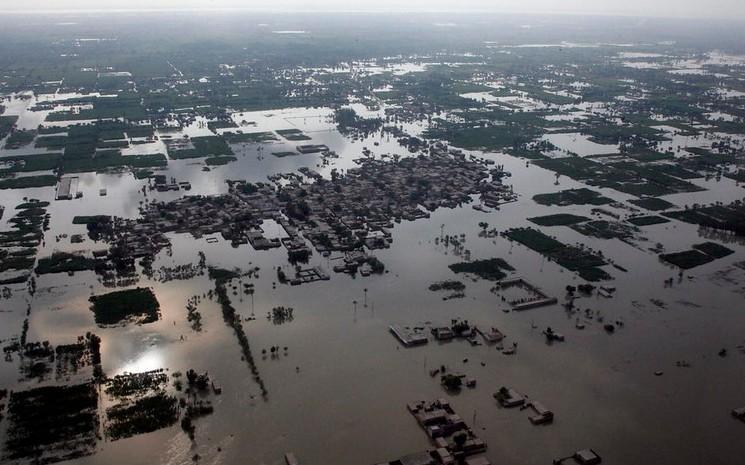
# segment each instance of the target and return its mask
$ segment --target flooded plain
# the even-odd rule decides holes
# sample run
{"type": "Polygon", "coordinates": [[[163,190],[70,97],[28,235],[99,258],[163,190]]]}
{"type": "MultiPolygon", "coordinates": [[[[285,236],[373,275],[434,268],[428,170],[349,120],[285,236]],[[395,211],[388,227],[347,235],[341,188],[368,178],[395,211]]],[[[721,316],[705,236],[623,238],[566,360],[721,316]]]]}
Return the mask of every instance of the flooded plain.
{"type": "MultiPolygon", "coordinates": [[[[263,357],[257,363],[269,389],[269,400],[262,400],[247,371],[241,376],[240,352],[215,303],[208,301],[201,308],[205,330],[193,334],[185,320],[186,297],[207,292],[212,286],[206,278],[160,283],[141,278],[140,285],[153,286],[162,306],[162,320],[149,325],[99,330],[105,373],[137,372],[161,368],[206,370],[225,387],[214,415],[200,422],[198,453],[212,463],[235,463],[250,455],[252,463],[279,463],[284,451],[292,450],[307,463],[370,463],[425,448],[427,440],[402,406],[413,399],[443,396],[442,388],[427,374],[428,368],[443,364],[461,369],[479,380],[479,387],[452,398],[453,404],[470,419],[490,446],[487,457],[519,463],[543,463],[569,449],[591,444],[612,462],[696,463],[704,457],[718,457],[722,463],[733,463],[739,455],[740,426],[727,416],[728,409],[742,401],[743,377],[742,354],[722,359],[715,356],[720,347],[744,343],[745,320],[739,317],[742,291],[714,277],[724,269],[730,281],[745,282],[745,271],[732,265],[742,258],[743,246],[734,244],[737,254],[687,273],[670,288],[663,288],[663,280],[677,273],[651,253],[614,240],[589,239],[564,226],[551,228],[551,234],[568,243],[581,242],[603,251],[630,272],[616,272],[617,298],[580,299],[577,305],[599,311],[605,318],[625,322],[623,329],[609,336],[598,322],[579,332],[560,305],[507,314],[487,282],[467,282],[466,298],[448,302],[426,289],[430,283],[452,278],[447,266],[461,259],[437,242],[441,224],[445,235],[463,235],[473,257],[503,257],[523,276],[552,295],[563,297],[565,285],[578,283],[575,276],[532,251],[501,238],[478,238],[477,222],[485,221],[499,229],[527,225],[526,218],[555,212],[532,202],[532,195],[583,186],[567,179],[555,187],[552,173],[502,154],[483,154],[506,167],[520,200],[491,213],[475,212],[470,206],[434,212],[430,219],[396,224],[392,248],[377,253],[389,272],[382,276],[366,278],[335,274],[330,282],[273,288],[276,264],[285,262],[283,251],[254,251],[248,246],[234,248],[224,241],[212,244],[183,235],[172,236],[172,252],[157,259],[153,268],[191,263],[201,249],[213,266],[261,269],[252,305],[246,298],[234,303],[244,319],[255,313],[258,319],[243,324],[253,347],[288,346],[288,355],[263,357]],[[489,346],[474,347],[460,341],[403,350],[387,330],[388,324],[443,324],[458,316],[481,326],[496,326],[520,346],[516,356],[506,356],[489,346]],[[557,416],[556,426],[539,429],[495,405],[490,393],[503,383],[518,386],[552,406],[557,416]],[[275,326],[263,316],[278,304],[295,308],[296,319],[287,325],[275,326]],[[553,327],[567,335],[567,342],[548,347],[536,328],[553,327]],[[680,435],[699,439],[675,448],[657,448],[655,444],[675,442],[680,435]],[[675,368],[678,359],[691,360],[691,368],[675,368]],[[727,379],[727,383],[700,383],[701,379],[727,379]],[[666,301],[666,308],[656,307],[649,299],[666,301]]],[[[38,277],[28,339],[64,343],[95,327],[87,298],[104,289],[92,272],[38,277]]],[[[126,174],[85,174],[81,179],[82,199],[51,203],[52,220],[41,256],[74,247],[52,239],[57,235],[85,234],[85,227],[70,224],[71,216],[105,214],[136,218],[145,182],[126,174]],[[94,195],[103,186],[109,191],[104,199],[94,195]]],[[[256,144],[236,147],[238,162],[206,172],[191,161],[172,161],[165,174],[192,183],[192,194],[212,195],[226,191],[225,179],[263,180],[269,174],[294,171],[303,166],[319,169],[317,156],[258,158],[256,144]]],[[[99,453],[79,463],[190,463],[193,453],[181,431],[175,427],[140,437],[105,444],[99,453]],[[134,447],[142,454],[139,462],[126,452],[134,447]]],[[[334,167],[350,168],[364,145],[379,142],[376,154],[401,150],[383,137],[353,142],[323,126],[324,115],[316,110],[285,111],[318,143],[324,143],[341,155],[334,167]]],[[[648,243],[663,242],[669,249],[681,249],[701,240],[694,226],[675,223],[645,228],[648,243]]],[[[3,323],[7,338],[21,322],[26,299],[21,293],[4,304],[3,323]]],[[[742,193],[730,180],[721,180],[718,199],[727,202],[742,193]]],[[[41,200],[53,200],[53,188],[22,192],[41,200]]],[[[267,117],[257,119],[259,129],[281,129],[267,117]]],[[[19,193],[3,191],[4,204],[20,203],[19,193]]],[[[329,269],[333,260],[314,255],[310,262],[329,269]]],[[[16,376],[13,363],[4,363],[4,378],[16,376]]],[[[590,215],[589,207],[574,206],[569,212],[590,215]]],[[[147,197],[165,201],[174,196],[150,192],[147,197]]],[[[626,200],[613,191],[602,190],[603,195],[626,200]]],[[[583,154],[581,145],[569,149],[583,154]]]]}
{"type": "MultiPolygon", "coordinates": [[[[25,291],[27,285],[10,285],[13,295],[1,302],[0,341],[16,335],[29,311],[27,340],[66,344],[92,329],[101,339],[102,370],[108,375],[155,370],[208,372],[224,392],[213,399],[214,413],[198,420],[195,443],[177,425],[119,441],[99,441],[95,455],[69,461],[78,464],[189,464],[198,453],[201,463],[279,465],[290,450],[307,465],[374,464],[428,448],[428,439],[405,408],[409,401],[447,396],[456,410],[488,444],[486,455],[493,463],[542,464],[588,446],[602,453],[604,463],[738,464],[743,454],[743,424],[732,420],[729,411],[745,404],[745,320],[742,316],[745,288],[745,244],[734,240],[726,243],[736,253],[681,273],[650,250],[660,243],[667,252],[684,250],[707,240],[697,226],[677,221],[642,227],[633,241],[590,237],[564,225],[541,229],[565,244],[585,244],[619,266],[606,268],[614,280],[601,284],[616,287],[612,297],[579,295],[574,304],[588,318],[566,311],[567,286],[584,283],[577,275],[536,252],[497,234],[483,234],[480,222],[499,231],[532,225],[528,218],[562,212],[598,219],[647,211],[627,203],[636,197],[608,188],[589,186],[500,151],[465,150],[465,155],[492,161],[511,174],[503,180],[517,195],[517,200],[483,212],[470,205],[434,210],[429,218],[395,223],[390,248],[374,251],[387,270],[381,275],[364,276],[330,272],[343,255],[313,253],[308,264],[328,270],[332,279],[296,286],[278,283],[277,268],[292,271],[285,249],[255,250],[249,245],[234,246],[217,234],[196,238],[188,234],[167,234],[172,246],[155,256],[153,270],[197,263],[201,251],[211,267],[259,271],[230,284],[233,301],[269,395],[264,397],[245,363],[241,349],[216,300],[208,297],[215,284],[205,275],[167,281],[139,273],[138,286],[152,287],[160,303],[160,319],[150,324],[97,328],[88,298],[110,291],[93,271],[38,275],[33,296],[25,291]],[[454,274],[447,266],[465,260],[466,252],[471,259],[502,258],[515,268],[509,275],[523,278],[560,302],[556,305],[515,312],[491,290],[493,282],[454,274]],[[506,355],[492,345],[471,345],[466,340],[433,341],[421,347],[405,348],[388,332],[391,324],[427,327],[447,324],[459,317],[481,327],[498,327],[517,348],[515,355],[506,355]],[[499,408],[491,395],[502,385],[511,386],[547,404],[556,416],[553,425],[535,427],[516,411],[499,408]],[[598,212],[595,205],[548,206],[535,203],[533,195],[588,187],[615,201],[598,212]],[[477,380],[477,387],[450,396],[428,372],[442,364],[477,380]],[[466,283],[464,298],[446,300],[429,285],[456,278],[466,283]],[[187,319],[187,300],[199,295],[203,330],[193,331],[187,319]],[[266,314],[278,306],[294,308],[294,319],[278,325],[266,314]],[[547,343],[542,331],[548,326],[565,335],[565,342],[547,343]],[[243,283],[252,283],[254,294],[241,293],[243,283]],[[603,326],[610,321],[618,328],[611,334],[603,326]],[[288,348],[274,354],[272,346],[288,348]]],[[[355,168],[365,149],[378,159],[412,155],[392,135],[379,131],[357,138],[339,133],[330,107],[230,113],[234,123],[248,132],[300,129],[315,144],[325,144],[338,158],[314,154],[278,157],[271,153],[292,150],[297,143],[280,138],[272,142],[231,144],[236,161],[207,170],[200,159],[172,160],[156,173],[191,185],[190,196],[228,193],[227,179],[266,182],[268,176],[309,168],[326,177],[355,168]]],[[[104,242],[70,243],[73,235],[87,236],[86,226],[70,221],[77,215],[108,215],[136,219],[146,202],[178,200],[184,192],[157,192],[150,182],[127,171],[78,174],[82,198],[55,202],[55,187],[0,191],[0,203],[7,208],[0,227],[9,228],[12,208],[28,197],[49,202],[50,223],[38,257],[60,252],[106,250],[104,242]]],[[[726,177],[691,180],[706,191],[662,196],[679,208],[696,203],[730,202],[744,198],[742,186],[726,177]]],[[[618,153],[618,144],[597,144],[581,133],[547,133],[561,158],[569,153],[585,157],[618,153]]],[[[198,118],[182,131],[157,131],[158,139],[123,150],[123,156],[167,152],[164,139],[211,135],[206,119],[198,118]]],[[[36,129],[46,113],[27,111],[30,101],[12,98],[5,113],[20,115],[19,129],[36,129]]],[[[0,378],[10,390],[34,387],[36,380],[19,379],[16,355],[0,365],[0,378]]],[[[528,112],[543,104],[534,100],[475,92],[466,98],[524,106],[528,112]]],[[[661,146],[665,150],[712,143],[677,135],[661,146]]],[[[409,134],[420,137],[430,125],[426,120],[399,124],[409,134]]],[[[271,239],[287,236],[278,223],[264,222],[264,235],[271,239]]],[[[0,150],[0,157],[38,153],[38,149],[0,150]]],[[[528,48],[590,46],[564,42],[522,46],[528,48]]],[[[663,58],[657,54],[627,52],[620,59],[663,58]]],[[[418,72],[420,65],[386,67],[385,72],[418,72]]],[[[587,114],[576,109],[570,116],[556,115],[551,121],[573,121],[587,114]]],[[[72,95],[37,98],[34,103],[68,98],[72,95]]],[[[274,30],[274,34],[306,34],[299,30],[274,30]]],[[[383,115],[384,103],[367,115],[383,115]]]]}

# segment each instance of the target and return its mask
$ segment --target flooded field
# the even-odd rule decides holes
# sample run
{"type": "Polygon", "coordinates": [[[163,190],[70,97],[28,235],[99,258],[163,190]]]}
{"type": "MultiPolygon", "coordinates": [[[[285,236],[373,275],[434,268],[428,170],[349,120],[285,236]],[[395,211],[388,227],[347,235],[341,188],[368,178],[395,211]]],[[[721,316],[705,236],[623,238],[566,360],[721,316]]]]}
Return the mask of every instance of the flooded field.
{"type": "MultiPolygon", "coordinates": [[[[315,66],[289,66],[276,70],[296,89],[344,85],[342,99],[325,95],[311,106],[284,96],[271,103],[166,109],[153,88],[179,89],[180,105],[210,85],[199,79],[243,79],[240,60],[212,67],[213,75],[174,66],[163,83],[119,75],[104,78],[125,80],[94,93],[37,87],[23,91],[5,86],[2,117],[17,117],[0,143],[1,181],[53,175],[44,187],[5,185],[0,191],[2,250],[0,338],[6,360],[0,363],[0,388],[9,392],[0,415],[4,463],[32,463],[35,457],[80,464],[282,464],[290,451],[305,465],[376,464],[433,448],[406,404],[443,397],[488,447],[482,455],[494,463],[544,464],[586,448],[599,452],[605,463],[736,464],[742,456],[744,427],[729,412],[745,405],[745,241],[736,221],[719,227],[691,215],[715,215],[704,208],[727,208],[732,218],[743,217],[743,83],[707,81],[709,101],[686,101],[685,117],[648,95],[659,75],[638,74],[607,93],[582,95],[607,84],[590,70],[564,77],[541,64],[532,70],[553,82],[536,85],[537,77],[493,66],[508,52],[542,64],[558,46],[593,61],[599,48],[622,68],[675,70],[729,66],[728,75],[745,77],[745,57],[713,52],[693,58],[665,47],[530,41],[522,44],[481,44],[470,54],[400,56],[315,66]],[[89,420],[64,411],[53,414],[76,425],[77,436],[46,442],[19,422],[20,393],[48,386],[84,386],[80,410],[95,412],[89,420]],[[492,395],[506,385],[546,405],[555,416],[551,425],[533,425],[519,410],[500,407],[492,395]],[[440,340],[431,329],[455,326],[457,319],[483,330],[496,327],[505,337],[496,344],[478,336],[440,340]],[[502,276],[454,272],[449,265],[503,258],[502,276]],[[429,339],[425,345],[405,347],[389,332],[390,325],[420,329],[429,339]],[[440,384],[443,368],[477,383],[452,392],[440,384]],[[142,115],[130,118],[106,113],[107,97],[142,115]],[[85,145],[90,128],[96,128],[89,158],[72,162],[69,154],[85,145]],[[510,304],[539,296],[557,302],[519,311],[510,304]],[[462,294],[430,290],[431,284],[459,280],[462,294]],[[78,342],[79,361],[69,363],[59,348],[78,342]],[[78,194],[63,199],[64,178],[75,177],[78,194]],[[499,288],[498,281],[521,277],[530,287],[499,288]],[[9,138],[26,131],[31,140],[16,147],[9,138]],[[28,253],[34,258],[27,268],[10,265],[28,253]],[[27,168],[52,153],[52,165],[27,168]],[[504,234],[532,227],[542,235],[504,234]],[[188,371],[209,375],[201,387],[188,371]],[[118,375],[150,373],[133,381],[118,375]]],[[[312,28],[284,22],[265,29],[282,40],[314,35],[312,28]]],[[[50,390],[45,401],[64,394],[50,390]]]]}

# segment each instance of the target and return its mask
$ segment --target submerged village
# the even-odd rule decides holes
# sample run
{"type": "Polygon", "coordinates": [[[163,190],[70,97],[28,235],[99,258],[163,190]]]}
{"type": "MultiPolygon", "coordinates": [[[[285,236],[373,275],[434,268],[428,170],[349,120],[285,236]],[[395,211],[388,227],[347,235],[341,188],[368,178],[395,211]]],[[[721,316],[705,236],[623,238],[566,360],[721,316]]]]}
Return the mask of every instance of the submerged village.
{"type": "Polygon", "coordinates": [[[63,463],[474,465],[502,464],[739,463],[745,431],[745,318],[745,51],[710,38],[684,37],[615,19],[640,35],[632,43],[572,18],[551,32],[502,18],[498,29],[465,15],[466,28],[416,18],[417,37],[403,17],[347,28],[348,18],[332,16],[330,30],[317,17],[215,18],[203,31],[198,17],[153,14],[133,22],[128,16],[104,25],[82,17],[19,22],[0,35],[0,120],[0,464],[63,463]],[[183,38],[172,29],[194,29],[194,38],[183,38]]]}

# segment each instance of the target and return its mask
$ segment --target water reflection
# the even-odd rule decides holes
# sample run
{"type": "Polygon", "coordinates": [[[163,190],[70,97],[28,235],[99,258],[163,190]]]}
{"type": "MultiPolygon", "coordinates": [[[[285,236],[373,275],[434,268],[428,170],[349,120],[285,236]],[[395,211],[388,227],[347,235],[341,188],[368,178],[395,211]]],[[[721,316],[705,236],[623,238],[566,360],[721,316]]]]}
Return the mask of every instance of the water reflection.
{"type": "Polygon", "coordinates": [[[129,361],[123,365],[117,374],[128,373],[136,373],[150,371],[162,368],[164,367],[164,362],[161,351],[158,347],[151,347],[153,348],[148,348],[146,352],[141,354],[136,358],[129,361]]]}

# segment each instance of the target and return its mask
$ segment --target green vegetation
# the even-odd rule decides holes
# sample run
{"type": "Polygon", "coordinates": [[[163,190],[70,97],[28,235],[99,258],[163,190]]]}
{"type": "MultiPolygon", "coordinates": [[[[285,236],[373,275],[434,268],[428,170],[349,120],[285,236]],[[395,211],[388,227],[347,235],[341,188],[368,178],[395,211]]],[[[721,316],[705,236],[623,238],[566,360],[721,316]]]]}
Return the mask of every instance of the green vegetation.
{"type": "Polygon", "coordinates": [[[736,201],[728,205],[713,204],[708,206],[696,206],[692,208],[677,211],[661,213],[663,216],[698,225],[709,228],[731,232],[739,236],[745,236],[745,204],[739,201],[736,201]]]}
{"type": "Polygon", "coordinates": [[[259,387],[264,398],[268,397],[268,392],[258,370],[258,368],[253,357],[249,341],[242,324],[241,319],[231,301],[226,286],[229,281],[241,275],[240,272],[211,267],[209,269],[209,278],[215,281],[215,292],[217,296],[217,301],[221,307],[224,321],[234,332],[238,340],[244,359],[252,372],[253,378],[259,387]]]}
{"type": "Polygon", "coordinates": [[[36,251],[44,236],[43,232],[48,226],[49,219],[45,209],[49,202],[30,201],[16,205],[17,214],[8,220],[8,224],[12,225],[12,229],[5,231],[0,231],[0,273],[12,270],[18,272],[14,275],[3,280],[5,284],[21,283],[26,281],[35,262],[36,251]]]}
{"type": "Polygon", "coordinates": [[[95,452],[98,423],[98,395],[95,386],[91,383],[69,386],[47,386],[11,393],[8,407],[8,429],[2,458],[6,461],[20,461],[31,460],[37,463],[50,463],[90,455],[95,452]]]}
{"type": "Polygon", "coordinates": [[[504,233],[506,237],[521,243],[531,249],[540,253],[548,253],[559,248],[564,247],[562,243],[552,238],[533,228],[518,228],[509,230],[504,233]]]}
{"type": "Polygon", "coordinates": [[[585,188],[571,189],[554,193],[540,194],[534,196],[533,199],[536,203],[543,205],[555,205],[559,206],[574,205],[603,205],[611,203],[612,199],[606,197],[595,191],[585,188]]]}
{"type": "Polygon", "coordinates": [[[572,225],[571,228],[577,231],[584,235],[604,239],[612,239],[627,240],[633,238],[638,229],[635,227],[619,221],[596,220],[585,223],[572,225]]]}
{"type": "MultiPolygon", "coordinates": [[[[150,371],[135,373],[123,373],[107,380],[105,391],[110,398],[119,402],[106,410],[106,422],[104,426],[104,432],[107,438],[113,441],[155,431],[175,424],[178,420],[180,412],[179,402],[174,396],[168,395],[166,391],[169,381],[169,376],[162,368],[150,371]]],[[[200,401],[189,399],[189,406],[193,405],[198,406],[205,405],[200,401]]],[[[186,399],[181,399],[181,407],[186,406],[186,399]]],[[[179,378],[182,374],[174,372],[174,378],[179,378]]],[[[180,380],[177,380],[177,389],[181,390],[180,380]]]]}
{"type": "Polygon", "coordinates": [[[112,149],[129,148],[129,142],[125,140],[114,140],[112,141],[100,141],[97,145],[97,149],[112,149]]]}
{"type": "Polygon", "coordinates": [[[154,128],[151,126],[130,126],[125,129],[127,136],[131,138],[146,138],[154,136],[154,128]]]}
{"type": "Polygon", "coordinates": [[[575,156],[570,157],[534,160],[534,164],[562,175],[600,187],[612,188],[621,192],[641,197],[645,196],[654,197],[682,192],[692,192],[701,191],[702,188],[667,173],[669,169],[659,165],[646,165],[638,163],[623,162],[602,164],[588,159],[575,156]]]}
{"type": "Polygon", "coordinates": [[[36,270],[36,274],[43,274],[65,272],[71,272],[89,270],[94,269],[95,264],[95,260],[83,256],[79,254],[74,254],[63,252],[55,252],[49,257],[39,259],[36,270]]]}
{"type": "Polygon", "coordinates": [[[67,128],[62,126],[41,126],[41,125],[37,127],[37,131],[39,135],[62,134],[67,132],[67,128]]]}
{"type": "Polygon", "coordinates": [[[129,142],[125,139],[125,130],[137,132],[142,129],[137,127],[131,129],[122,123],[114,122],[98,122],[93,124],[71,126],[67,129],[68,135],[55,135],[36,138],[36,147],[43,147],[51,149],[64,149],[63,155],[53,154],[48,154],[43,158],[24,158],[25,164],[35,163],[38,169],[57,169],[63,172],[75,172],[98,171],[122,167],[140,168],[158,166],[166,166],[167,160],[163,154],[154,154],[123,156],[119,149],[129,146],[129,142]]]}
{"type": "Polygon", "coordinates": [[[520,243],[533,250],[542,254],[555,261],[564,268],[578,272],[583,279],[590,281],[598,281],[612,278],[605,271],[599,268],[606,264],[605,260],[599,255],[580,247],[566,245],[552,238],[533,228],[515,228],[502,233],[507,237],[520,243]]]}
{"type": "Polygon", "coordinates": [[[528,218],[529,221],[541,226],[558,226],[562,225],[566,226],[590,220],[589,218],[582,216],[563,213],[549,215],[538,217],[528,218]]]}
{"type": "Polygon", "coordinates": [[[354,109],[350,108],[340,108],[335,111],[335,120],[337,124],[337,128],[341,134],[348,135],[357,133],[366,134],[376,131],[383,125],[381,118],[363,118],[358,116],[354,109]]]}
{"type": "Polygon", "coordinates": [[[96,323],[100,326],[115,325],[130,322],[141,324],[157,321],[159,317],[159,304],[152,290],[148,288],[136,288],[127,290],[111,292],[107,294],[89,297],[92,304],[91,309],[94,313],[96,323]]]}
{"type": "Polygon", "coordinates": [[[5,115],[7,116],[0,116],[0,139],[5,138],[10,132],[18,120],[18,116],[12,115],[14,116],[5,115]]]}
{"type": "Polygon", "coordinates": [[[578,273],[581,278],[587,281],[594,282],[607,280],[614,279],[607,272],[600,268],[596,267],[586,267],[578,270],[578,273]]]}
{"type": "Polygon", "coordinates": [[[6,139],[5,146],[6,149],[15,149],[26,146],[32,142],[36,136],[36,130],[16,130],[11,132],[10,136],[6,139]]]}
{"type": "Polygon", "coordinates": [[[189,140],[194,148],[180,149],[176,149],[168,148],[168,154],[171,159],[180,159],[197,158],[213,156],[226,155],[232,156],[234,153],[226,141],[222,136],[205,136],[201,137],[194,137],[189,140]]]}
{"type": "Polygon", "coordinates": [[[218,282],[221,282],[240,277],[240,273],[236,271],[213,267],[209,267],[208,271],[208,275],[210,279],[218,282]]]}
{"type": "Polygon", "coordinates": [[[659,211],[666,210],[675,206],[675,205],[665,200],[657,198],[651,197],[647,197],[643,198],[630,200],[630,203],[649,210],[654,211],[659,211]]]}
{"type": "Polygon", "coordinates": [[[459,292],[465,291],[466,285],[460,281],[452,280],[447,280],[445,281],[437,282],[430,285],[429,288],[430,291],[439,291],[443,290],[452,291],[461,291],[459,292]]]}
{"type": "Polygon", "coordinates": [[[168,376],[162,368],[150,371],[117,375],[107,381],[105,391],[108,395],[119,398],[133,396],[140,396],[160,390],[168,384],[168,376]]]}
{"type": "Polygon", "coordinates": [[[737,182],[741,183],[745,183],[745,169],[739,169],[733,173],[727,173],[723,175],[726,177],[734,180],[737,182]]]}
{"type": "Polygon", "coordinates": [[[109,222],[111,219],[111,217],[107,215],[94,215],[90,216],[77,216],[73,217],[72,224],[93,224],[105,222],[109,222]]]}
{"type": "Polygon", "coordinates": [[[710,256],[717,259],[725,257],[730,255],[735,252],[731,249],[722,245],[712,242],[706,242],[694,245],[693,244],[693,248],[710,256]]]}
{"type": "Polygon", "coordinates": [[[194,146],[196,151],[203,156],[212,155],[233,155],[233,151],[223,138],[218,136],[207,136],[203,137],[195,137],[190,140],[194,146]]]}
{"type": "Polygon", "coordinates": [[[667,262],[677,266],[682,269],[690,269],[710,262],[714,260],[714,257],[708,255],[697,250],[690,250],[686,251],[660,255],[660,258],[667,262]]]}
{"type": "Polygon", "coordinates": [[[93,105],[93,109],[82,109],[78,112],[64,111],[51,112],[47,117],[47,121],[71,121],[94,120],[112,118],[120,118],[125,117],[134,120],[144,119],[147,115],[141,104],[141,98],[136,95],[121,95],[113,97],[102,97],[90,96],[67,100],[66,103],[89,103],[93,105]]]}
{"type": "Polygon", "coordinates": [[[62,153],[46,153],[40,154],[5,157],[1,159],[4,162],[13,164],[10,168],[0,169],[0,173],[28,172],[39,171],[50,171],[56,169],[59,165],[62,157],[62,153]]]}
{"type": "Polygon", "coordinates": [[[221,156],[219,157],[212,157],[205,159],[205,164],[209,166],[214,166],[225,165],[229,163],[237,160],[237,158],[233,156],[221,156]]]}
{"type": "Polygon", "coordinates": [[[553,105],[568,105],[573,103],[578,99],[571,97],[565,96],[545,91],[540,85],[530,86],[521,86],[518,90],[528,92],[531,97],[553,105]]]}
{"type": "Polygon", "coordinates": [[[626,154],[631,158],[632,158],[641,162],[651,162],[665,160],[670,160],[674,159],[674,155],[669,152],[663,153],[652,151],[642,151],[636,153],[626,154]]]}
{"type": "Polygon", "coordinates": [[[617,145],[623,143],[633,143],[635,139],[643,139],[648,141],[652,140],[657,141],[665,140],[660,131],[647,126],[639,125],[629,125],[607,124],[602,121],[591,121],[592,124],[582,127],[582,133],[590,136],[589,139],[595,143],[617,145]]]}
{"type": "Polygon", "coordinates": [[[222,118],[214,121],[208,121],[208,129],[214,132],[218,129],[234,128],[238,127],[236,123],[229,117],[222,118]]]}
{"type": "Polygon", "coordinates": [[[519,147],[529,142],[539,134],[537,130],[527,126],[513,126],[503,125],[474,127],[441,122],[440,126],[427,130],[423,136],[429,139],[440,139],[445,140],[457,147],[470,150],[498,150],[519,147]]]}
{"type": "Polygon", "coordinates": [[[36,139],[35,144],[35,148],[44,148],[57,150],[64,149],[68,139],[67,135],[53,135],[49,136],[41,136],[36,139]]]}
{"type": "Polygon", "coordinates": [[[78,337],[76,343],[59,345],[54,349],[56,361],[56,378],[70,379],[71,376],[79,373],[87,367],[92,367],[94,380],[101,380],[103,375],[100,350],[101,338],[89,332],[84,335],[78,337]]]}
{"type": "Polygon", "coordinates": [[[494,281],[503,279],[506,275],[505,271],[514,271],[514,268],[501,258],[492,258],[490,259],[477,260],[470,262],[462,262],[449,265],[449,268],[455,273],[466,273],[473,274],[483,279],[494,281]]]}
{"type": "Polygon", "coordinates": [[[0,189],[17,189],[34,188],[54,186],[57,182],[57,177],[53,175],[38,175],[34,176],[19,177],[0,180],[0,189]]]}
{"type": "Polygon", "coordinates": [[[155,173],[151,170],[145,169],[138,169],[133,172],[134,177],[139,180],[144,179],[151,178],[154,174],[155,173]]]}
{"type": "Polygon", "coordinates": [[[157,167],[163,167],[167,165],[167,160],[164,154],[159,154],[133,155],[124,156],[118,151],[107,151],[103,152],[98,152],[93,158],[87,159],[64,159],[61,167],[64,172],[74,173],[75,172],[100,171],[113,168],[127,167],[134,168],[157,167]]]}
{"type": "Polygon", "coordinates": [[[29,200],[31,201],[17,205],[14,209],[18,210],[37,209],[46,208],[51,204],[47,201],[29,200]]]}
{"type": "Polygon", "coordinates": [[[446,391],[458,391],[462,388],[463,381],[461,377],[451,373],[441,374],[441,384],[446,391]]]}
{"type": "Polygon", "coordinates": [[[647,216],[640,216],[629,218],[626,220],[636,226],[646,226],[660,224],[668,223],[670,220],[660,216],[652,215],[647,216]]]}
{"type": "Polygon", "coordinates": [[[159,392],[153,395],[116,405],[106,410],[107,422],[105,429],[106,436],[113,441],[155,431],[175,424],[179,417],[178,399],[163,392],[159,392]]]}
{"type": "Polygon", "coordinates": [[[239,183],[237,188],[242,192],[246,194],[255,194],[259,189],[256,184],[245,182],[241,182],[243,183],[239,183]]]}
{"type": "Polygon", "coordinates": [[[35,262],[35,257],[33,256],[11,254],[6,252],[4,253],[0,253],[0,272],[4,272],[10,270],[23,270],[32,268],[35,262]]]}

